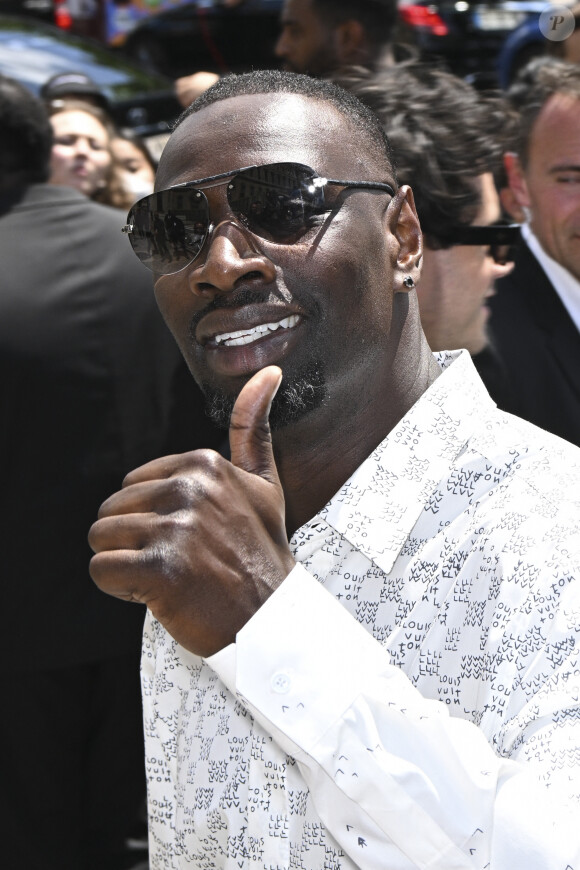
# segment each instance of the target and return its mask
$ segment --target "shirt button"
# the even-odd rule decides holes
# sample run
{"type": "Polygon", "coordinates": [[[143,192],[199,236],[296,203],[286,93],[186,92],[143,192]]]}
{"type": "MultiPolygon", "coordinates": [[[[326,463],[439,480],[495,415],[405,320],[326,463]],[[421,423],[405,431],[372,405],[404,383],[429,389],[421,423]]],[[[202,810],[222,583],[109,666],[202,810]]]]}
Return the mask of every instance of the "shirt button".
{"type": "Polygon", "coordinates": [[[271,677],[271,686],[274,692],[282,694],[286,693],[290,690],[291,682],[290,677],[286,673],[278,672],[271,677]]]}

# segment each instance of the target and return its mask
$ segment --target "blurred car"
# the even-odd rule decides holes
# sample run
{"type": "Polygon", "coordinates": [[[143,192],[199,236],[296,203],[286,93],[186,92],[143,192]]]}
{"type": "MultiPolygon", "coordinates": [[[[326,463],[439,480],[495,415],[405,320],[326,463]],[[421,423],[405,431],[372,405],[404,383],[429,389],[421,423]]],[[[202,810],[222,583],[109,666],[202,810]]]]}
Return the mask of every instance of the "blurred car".
{"type": "Polygon", "coordinates": [[[448,68],[454,73],[482,87],[496,87],[499,83],[497,63],[498,57],[506,40],[514,30],[533,17],[536,21],[550,0],[436,0],[432,2],[414,2],[410,0],[400,0],[399,11],[404,34],[410,35],[410,41],[417,46],[423,57],[434,57],[443,58],[448,68]]]}
{"type": "Polygon", "coordinates": [[[0,14],[7,15],[14,15],[31,16],[41,19],[50,23],[54,23],[54,0],[0,0],[0,14]]]}
{"type": "Polygon", "coordinates": [[[280,65],[273,51],[280,31],[279,21],[283,0],[246,0],[235,7],[225,7],[219,4],[208,4],[207,0],[197,0],[148,17],[137,25],[127,36],[123,50],[151,69],[159,71],[173,78],[203,70],[219,73],[240,72],[261,68],[276,68],[280,65]]]}
{"type": "Polygon", "coordinates": [[[547,39],[540,29],[540,17],[537,15],[527,20],[508,36],[500,52],[497,63],[500,86],[505,89],[509,87],[519,73],[529,62],[541,58],[558,58],[574,64],[580,63],[580,3],[574,1],[561,4],[569,6],[575,21],[575,31],[562,41],[552,41],[547,39]]]}
{"type": "Polygon", "coordinates": [[[29,18],[0,15],[0,72],[19,81],[37,96],[43,83],[56,73],[78,71],[85,73],[99,86],[109,102],[110,113],[119,128],[132,130],[146,140],[154,155],[158,156],[160,146],[165,142],[172,122],[182,110],[174,94],[172,81],[163,76],[151,72],[95,41],[65,33],[57,28],[29,18]]]}
{"type": "Polygon", "coordinates": [[[504,42],[498,55],[497,62],[498,75],[500,87],[504,90],[508,88],[520,69],[524,67],[528,62],[536,57],[544,55],[546,51],[546,39],[541,32],[539,26],[539,14],[525,21],[510,34],[504,42]]]}
{"type": "MultiPolygon", "coordinates": [[[[246,0],[231,8],[224,7],[216,0],[193,0],[167,11],[162,11],[143,20],[127,35],[124,50],[151,69],[160,71],[174,78],[200,70],[222,73],[257,68],[277,67],[279,63],[273,51],[280,31],[279,21],[283,0],[246,0]]],[[[412,0],[399,0],[399,24],[395,40],[414,46],[421,58],[442,60],[451,71],[482,87],[498,86],[497,57],[507,37],[520,25],[545,9],[548,0],[412,0]]]]}

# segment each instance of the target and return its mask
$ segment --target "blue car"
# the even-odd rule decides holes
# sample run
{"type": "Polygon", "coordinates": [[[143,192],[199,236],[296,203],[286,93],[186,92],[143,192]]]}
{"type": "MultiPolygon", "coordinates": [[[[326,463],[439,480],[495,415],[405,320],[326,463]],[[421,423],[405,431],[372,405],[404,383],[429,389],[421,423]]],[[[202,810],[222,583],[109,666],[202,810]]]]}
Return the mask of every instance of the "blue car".
{"type": "Polygon", "coordinates": [[[164,142],[173,121],[182,110],[175,96],[172,81],[164,76],[150,72],[96,41],[68,34],[55,27],[29,17],[13,17],[0,15],[0,72],[17,80],[37,95],[45,81],[59,72],[83,72],[96,83],[107,98],[111,115],[119,128],[132,130],[146,140],[153,153],[157,153],[156,141],[164,142]]]}

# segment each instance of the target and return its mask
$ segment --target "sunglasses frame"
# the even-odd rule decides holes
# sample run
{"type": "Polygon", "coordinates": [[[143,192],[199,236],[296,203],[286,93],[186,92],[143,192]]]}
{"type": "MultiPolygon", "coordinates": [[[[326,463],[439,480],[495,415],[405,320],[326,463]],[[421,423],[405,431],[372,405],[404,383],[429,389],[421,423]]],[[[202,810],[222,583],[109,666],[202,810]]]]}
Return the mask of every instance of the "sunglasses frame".
{"type": "Polygon", "coordinates": [[[511,261],[509,257],[498,259],[498,253],[497,249],[503,247],[508,249],[517,244],[521,241],[521,224],[515,223],[511,224],[469,225],[456,226],[449,231],[444,240],[449,246],[489,246],[490,254],[496,263],[503,265],[511,261]]]}
{"type": "MultiPolygon", "coordinates": [[[[306,171],[311,177],[311,183],[315,188],[322,189],[329,185],[335,185],[350,189],[379,190],[387,193],[391,196],[395,196],[395,190],[392,185],[382,182],[342,180],[328,178],[320,175],[307,165],[291,161],[283,161],[279,163],[265,164],[256,164],[217,174],[200,179],[184,182],[152,193],[136,202],[129,211],[127,217],[127,223],[121,228],[122,232],[130,236],[134,233],[134,224],[130,220],[132,213],[141,205],[158,196],[172,191],[191,190],[201,195],[205,201],[207,208],[207,226],[202,240],[199,249],[189,261],[172,271],[163,271],[162,274],[175,274],[181,271],[195,261],[202,251],[213,226],[209,216],[209,204],[203,190],[222,185],[248,171],[259,169],[267,169],[280,166],[290,166],[297,169],[306,171]]],[[[267,238],[262,236],[242,221],[244,228],[261,238],[267,238]]],[[[160,271],[147,264],[139,257],[140,261],[153,272],[160,271]]],[[[131,239],[129,239],[135,254],[139,256],[131,239]]],[[[235,217],[240,220],[239,216],[234,212],[235,217]]],[[[277,242],[273,243],[283,244],[283,242],[277,242]]]]}

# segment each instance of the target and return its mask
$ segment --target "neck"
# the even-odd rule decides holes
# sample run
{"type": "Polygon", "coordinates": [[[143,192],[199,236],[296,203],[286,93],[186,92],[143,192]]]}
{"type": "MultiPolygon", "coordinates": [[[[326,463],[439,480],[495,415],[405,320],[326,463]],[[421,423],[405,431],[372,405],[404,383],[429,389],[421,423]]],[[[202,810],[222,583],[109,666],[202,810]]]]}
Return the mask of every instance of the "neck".
{"type": "Polygon", "coordinates": [[[319,512],[405,415],[441,372],[421,332],[414,346],[408,347],[404,355],[397,354],[391,370],[381,380],[381,389],[359,401],[355,407],[350,403],[331,396],[320,409],[307,415],[298,423],[275,432],[273,438],[277,466],[286,501],[286,521],[288,537],[319,512]]]}

